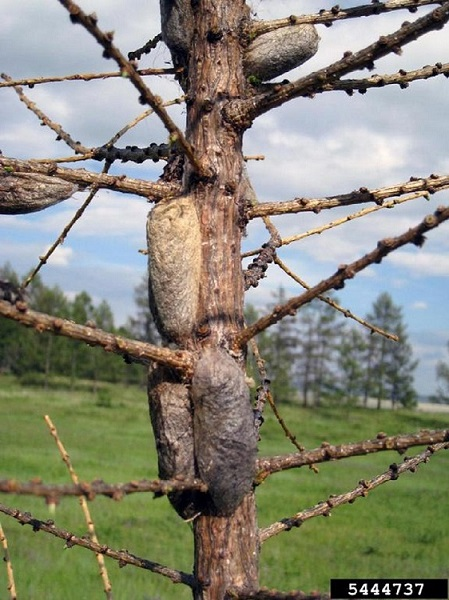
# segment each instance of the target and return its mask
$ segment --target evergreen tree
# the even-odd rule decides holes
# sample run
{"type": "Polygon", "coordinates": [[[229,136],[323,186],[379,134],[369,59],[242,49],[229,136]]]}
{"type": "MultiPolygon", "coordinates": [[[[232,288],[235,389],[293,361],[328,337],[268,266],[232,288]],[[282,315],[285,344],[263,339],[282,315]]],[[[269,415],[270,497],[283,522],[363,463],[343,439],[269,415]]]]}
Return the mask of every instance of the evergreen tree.
{"type": "Polygon", "coordinates": [[[377,399],[377,408],[381,407],[381,400],[390,399],[393,407],[398,403],[404,406],[413,406],[416,402],[416,393],[413,387],[413,374],[418,362],[413,360],[411,347],[403,320],[402,311],[400,307],[394,304],[390,294],[384,292],[379,295],[373,305],[372,312],[365,318],[385,331],[398,335],[400,341],[396,342],[379,335],[371,335],[365,358],[365,363],[367,374],[365,392],[365,397],[371,396],[377,399]]]}
{"type": "Polygon", "coordinates": [[[324,398],[334,395],[337,388],[335,369],[335,353],[342,325],[338,320],[338,313],[332,306],[319,300],[315,300],[301,309],[299,316],[300,321],[299,326],[300,333],[299,346],[300,351],[297,358],[295,370],[296,379],[302,392],[303,405],[308,406],[312,395],[314,406],[319,406],[324,398]]]}
{"type": "Polygon", "coordinates": [[[358,327],[345,327],[342,331],[340,341],[338,348],[337,362],[338,372],[337,376],[338,394],[339,398],[344,402],[348,404],[355,404],[359,398],[363,396],[366,373],[361,357],[365,354],[368,345],[365,337],[358,327]]]}
{"type": "MultiPolygon", "coordinates": [[[[442,361],[438,362],[436,369],[436,374],[438,385],[437,391],[437,395],[431,398],[432,400],[438,403],[442,403],[449,404],[449,363],[442,361]]],[[[449,352],[449,342],[447,346],[449,352]]]]}

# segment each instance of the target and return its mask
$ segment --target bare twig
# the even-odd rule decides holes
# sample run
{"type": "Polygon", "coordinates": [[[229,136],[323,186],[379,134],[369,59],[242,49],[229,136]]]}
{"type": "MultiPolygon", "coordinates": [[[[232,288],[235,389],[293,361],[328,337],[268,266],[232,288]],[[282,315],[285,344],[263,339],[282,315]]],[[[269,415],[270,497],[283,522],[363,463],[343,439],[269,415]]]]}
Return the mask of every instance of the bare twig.
{"type": "Polygon", "coordinates": [[[137,71],[132,63],[128,60],[125,57],[113,43],[113,32],[104,32],[97,26],[97,20],[95,16],[85,14],[79,6],[71,0],[58,0],[67,10],[73,23],[79,23],[89,32],[104,49],[104,58],[113,58],[124,75],[125,73],[130,81],[138,91],[140,95],[140,101],[149,105],[156,113],[168,131],[173,141],[176,141],[181,149],[185,153],[192,165],[198,173],[203,174],[203,169],[195,156],[192,148],[181,131],[176,125],[163,106],[162,99],[153,94],[137,71]]]}
{"type": "Polygon", "coordinates": [[[87,549],[93,552],[102,554],[117,561],[120,567],[131,565],[157,573],[166,577],[174,583],[181,583],[191,587],[194,585],[194,580],[192,575],[176,570],[167,567],[158,563],[131,554],[126,550],[114,550],[105,545],[101,545],[92,541],[87,536],[80,537],[73,534],[56,526],[52,520],[42,521],[35,518],[29,513],[0,504],[0,512],[1,512],[13,518],[23,525],[30,525],[35,532],[42,531],[48,533],[65,541],[65,547],[69,548],[76,545],[87,549]]]}
{"type": "MultiPolygon", "coordinates": [[[[45,414],[44,419],[48,427],[53,438],[54,438],[62,458],[68,470],[73,483],[78,486],[79,480],[74,469],[69,455],[66,450],[50,417],[45,414]]],[[[104,558],[102,554],[96,552],[96,558],[98,563],[100,575],[102,580],[105,594],[108,600],[113,600],[112,588],[104,558]]],[[[90,539],[94,542],[98,544],[98,539],[96,534],[95,527],[86,499],[84,495],[80,495],[79,500],[87,525],[90,539]]]]}
{"type": "Polygon", "coordinates": [[[157,202],[162,199],[176,195],[179,191],[179,185],[172,183],[155,183],[127,177],[123,175],[109,175],[102,173],[95,173],[82,169],[73,169],[60,167],[50,160],[46,162],[26,161],[0,156],[0,168],[7,171],[10,176],[19,173],[37,174],[54,177],[67,182],[71,182],[80,187],[87,187],[96,186],[100,189],[108,189],[119,192],[138,195],[157,202]]]}
{"type": "Polygon", "coordinates": [[[255,21],[251,26],[251,33],[257,36],[279,28],[285,27],[298,24],[322,24],[330,26],[336,21],[348,19],[382,14],[398,10],[408,10],[413,13],[420,7],[435,4],[441,4],[438,0],[388,0],[384,2],[377,1],[371,4],[345,8],[335,5],[329,10],[320,10],[318,14],[294,15],[284,18],[268,21],[255,21]]]}
{"type": "Polygon", "coordinates": [[[207,485],[199,480],[141,480],[131,481],[127,483],[109,484],[99,480],[91,482],[81,482],[73,485],[65,484],[45,484],[38,480],[34,479],[28,482],[20,482],[15,479],[2,479],[0,483],[0,493],[8,493],[18,495],[29,495],[47,498],[58,498],[68,496],[84,496],[87,500],[92,501],[98,496],[104,496],[119,501],[129,494],[140,493],[154,493],[158,495],[166,495],[174,491],[196,490],[203,492],[207,492],[207,485]]]}
{"type": "Polygon", "coordinates": [[[281,202],[272,202],[260,203],[248,208],[248,218],[252,219],[258,217],[279,215],[303,212],[313,212],[318,213],[322,210],[338,207],[373,202],[380,206],[388,198],[422,192],[432,194],[449,188],[449,175],[440,176],[432,173],[429,177],[423,178],[411,177],[409,181],[381,188],[370,190],[364,187],[352,192],[340,195],[318,199],[298,198],[291,201],[281,202]]]}
{"type": "Polygon", "coordinates": [[[6,565],[6,569],[8,582],[8,595],[10,600],[16,600],[17,596],[14,577],[13,569],[9,554],[8,547],[7,539],[1,524],[0,522],[0,543],[3,548],[3,561],[6,565]]]}
{"type": "MultiPolygon", "coordinates": [[[[53,121],[32,101],[26,96],[21,87],[16,85],[14,88],[20,99],[27,107],[30,110],[38,117],[42,125],[46,125],[57,134],[57,140],[62,140],[76,153],[80,153],[84,154],[90,151],[89,149],[82,145],[79,141],[75,141],[59,124],[53,121]]],[[[6,74],[2,72],[1,77],[10,83],[13,80],[6,74]]]]}
{"type": "Polygon", "coordinates": [[[411,243],[418,246],[422,246],[425,240],[424,234],[437,227],[449,218],[449,207],[439,207],[433,215],[429,215],[417,226],[410,229],[405,233],[397,237],[384,239],[378,243],[376,248],[361,258],[348,265],[341,265],[333,275],[317,284],[301,295],[292,298],[284,305],[276,306],[274,310],[243,330],[235,339],[236,346],[243,347],[251,338],[283,318],[294,313],[302,306],[310,302],[318,296],[332,289],[341,289],[344,285],[346,280],[353,278],[356,274],[372,264],[380,263],[383,258],[401,246],[411,243]]]}
{"type": "MultiPolygon", "coordinates": [[[[399,337],[395,334],[386,331],[370,323],[354,314],[349,310],[342,307],[331,298],[320,294],[317,298],[330,306],[345,316],[345,318],[349,318],[357,322],[368,329],[372,333],[376,333],[393,341],[399,341],[399,337]]],[[[296,282],[309,291],[312,287],[310,286],[296,274],[289,269],[282,260],[276,257],[275,262],[282,270],[296,282]]]]}
{"type": "Polygon", "coordinates": [[[268,475],[293,468],[298,468],[315,464],[384,451],[396,451],[402,454],[410,447],[449,442],[449,429],[444,430],[422,430],[417,433],[388,436],[381,431],[375,439],[365,440],[347,444],[333,445],[325,442],[318,448],[311,450],[305,450],[299,453],[260,458],[257,462],[258,478],[265,479],[268,475]]]}
{"type": "Polygon", "coordinates": [[[98,346],[109,352],[123,356],[125,360],[146,364],[153,362],[164,364],[182,372],[187,376],[191,375],[193,366],[193,359],[190,353],[186,351],[169,349],[115,335],[100,329],[81,325],[68,320],[31,310],[23,303],[12,304],[8,302],[0,300],[0,315],[16,321],[28,327],[32,327],[39,332],[48,332],[81,341],[91,346],[98,346]]]}
{"type": "MultiPolygon", "coordinates": [[[[78,73],[64,76],[55,76],[13,79],[4,82],[0,82],[0,89],[3,88],[18,86],[27,86],[31,88],[37,85],[49,83],[54,83],[68,81],[82,81],[87,82],[93,80],[113,78],[123,78],[123,72],[119,71],[114,72],[94,73],[88,73],[82,74],[78,73]]],[[[148,69],[138,69],[137,71],[140,76],[171,74],[176,74],[179,70],[172,68],[150,68],[148,69]]]]}
{"type": "Polygon", "coordinates": [[[431,456],[438,451],[449,448],[449,442],[444,442],[430,446],[423,452],[411,458],[405,458],[402,464],[393,463],[387,471],[369,480],[361,480],[355,489],[343,494],[330,496],[327,500],[296,514],[291,517],[283,519],[260,531],[260,541],[264,542],[271,537],[283,531],[288,531],[295,527],[300,527],[305,521],[318,516],[330,516],[332,509],[347,503],[353,503],[358,497],[366,497],[369,491],[389,481],[397,480],[399,476],[407,471],[414,472],[420,464],[428,462],[431,456]]]}
{"type": "Polygon", "coordinates": [[[377,41],[357,52],[345,52],[343,58],[290,84],[274,86],[271,90],[264,92],[249,99],[235,101],[231,103],[227,111],[228,118],[233,122],[243,127],[249,127],[255,118],[284,103],[300,96],[312,96],[316,93],[322,91],[324,86],[354,71],[365,68],[372,69],[375,61],[389,54],[399,52],[402,46],[415,40],[429,32],[443,27],[449,19],[449,2],[446,1],[439,7],[412,23],[406,22],[398,30],[391,34],[382,36],[377,41]]]}
{"type": "Polygon", "coordinates": [[[268,378],[265,366],[265,362],[261,356],[255,339],[254,338],[250,340],[250,347],[255,359],[260,378],[261,384],[257,390],[257,395],[255,411],[256,411],[256,424],[258,421],[259,428],[262,423],[262,414],[266,401],[269,404],[279,424],[283,430],[286,436],[289,440],[300,452],[304,451],[304,447],[298,442],[295,435],[291,433],[285,422],[281,416],[274,401],[270,388],[270,381],[268,378]]]}
{"type": "Polygon", "coordinates": [[[336,91],[345,91],[348,95],[352,95],[355,90],[362,94],[366,93],[367,89],[374,88],[384,87],[388,85],[398,85],[402,89],[406,89],[412,81],[424,80],[441,75],[449,78],[449,63],[443,64],[439,62],[434,65],[428,65],[420,69],[406,71],[402,69],[393,74],[377,74],[368,78],[360,79],[351,79],[339,80],[327,83],[319,92],[336,91]]]}

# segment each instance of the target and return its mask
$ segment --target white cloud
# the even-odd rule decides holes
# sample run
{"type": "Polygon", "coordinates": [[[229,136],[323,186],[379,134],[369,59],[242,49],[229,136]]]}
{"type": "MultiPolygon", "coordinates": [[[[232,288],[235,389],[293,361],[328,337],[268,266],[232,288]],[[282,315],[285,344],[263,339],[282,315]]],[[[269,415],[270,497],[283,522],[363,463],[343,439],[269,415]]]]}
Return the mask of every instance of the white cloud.
{"type": "Polygon", "coordinates": [[[412,275],[416,277],[449,277],[449,255],[430,252],[411,251],[411,252],[398,250],[390,256],[389,260],[396,266],[406,270],[412,275]]]}
{"type": "MultiPolygon", "coordinates": [[[[59,245],[53,252],[47,262],[53,266],[64,267],[68,266],[71,262],[74,255],[73,249],[67,246],[63,246],[59,245]]],[[[48,251],[50,247],[45,250],[48,251]]]]}

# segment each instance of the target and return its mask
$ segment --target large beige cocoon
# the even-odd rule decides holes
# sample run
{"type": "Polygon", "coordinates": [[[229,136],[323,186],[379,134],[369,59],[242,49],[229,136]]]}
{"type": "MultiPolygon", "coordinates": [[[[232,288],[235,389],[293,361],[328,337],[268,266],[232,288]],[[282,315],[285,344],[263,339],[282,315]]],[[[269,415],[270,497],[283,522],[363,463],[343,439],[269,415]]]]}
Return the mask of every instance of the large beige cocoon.
{"type": "Polygon", "coordinates": [[[149,258],[149,287],[150,305],[155,321],[162,336],[169,341],[180,344],[190,336],[195,323],[198,305],[198,299],[201,263],[201,239],[199,222],[192,196],[183,196],[157,204],[149,214],[147,225],[147,231],[149,258]]]}
{"type": "Polygon", "coordinates": [[[307,24],[301,24],[280,28],[261,35],[252,42],[247,49],[244,60],[245,75],[248,77],[253,76],[262,81],[268,81],[285,73],[304,63],[316,54],[318,47],[319,37],[314,26],[307,24]]]}
{"type": "Polygon", "coordinates": [[[245,496],[252,488],[255,474],[257,443],[257,438],[249,391],[244,374],[237,364],[222,348],[211,348],[205,350],[195,366],[191,389],[194,412],[193,422],[195,457],[200,477],[208,486],[211,503],[209,510],[214,514],[221,516],[232,514],[245,496]]]}

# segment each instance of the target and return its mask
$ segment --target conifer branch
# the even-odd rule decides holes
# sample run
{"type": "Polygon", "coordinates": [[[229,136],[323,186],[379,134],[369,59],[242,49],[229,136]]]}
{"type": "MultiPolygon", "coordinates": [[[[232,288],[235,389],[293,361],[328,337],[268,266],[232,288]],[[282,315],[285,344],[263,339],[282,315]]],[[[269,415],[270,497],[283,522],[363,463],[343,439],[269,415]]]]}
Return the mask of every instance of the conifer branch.
{"type": "Polygon", "coordinates": [[[400,247],[409,243],[421,247],[425,240],[425,233],[437,227],[449,218],[449,207],[439,207],[433,215],[428,215],[420,224],[401,235],[393,238],[389,238],[379,241],[376,248],[361,258],[348,265],[341,265],[333,275],[317,284],[301,295],[291,298],[285,305],[276,306],[274,310],[243,330],[235,339],[235,343],[239,347],[246,345],[251,338],[287,316],[293,314],[302,306],[310,302],[318,296],[332,289],[341,289],[345,284],[346,280],[351,279],[359,272],[372,264],[380,263],[384,257],[400,247]]]}
{"type": "Polygon", "coordinates": [[[295,98],[302,96],[311,96],[322,91],[325,85],[329,84],[352,72],[362,69],[373,70],[375,61],[393,53],[400,53],[402,46],[409,43],[430,32],[444,27],[449,19],[449,4],[447,0],[439,7],[412,23],[406,22],[394,33],[382,36],[374,43],[354,53],[350,51],[345,52],[343,58],[329,65],[295,81],[284,85],[275,85],[269,90],[256,95],[250,99],[231,102],[226,113],[230,121],[239,126],[248,128],[255,118],[295,98]]]}
{"type": "Polygon", "coordinates": [[[178,184],[171,182],[158,183],[135,179],[122,175],[110,175],[103,173],[96,173],[82,169],[74,169],[61,167],[51,160],[47,162],[27,161],[0,156],[0,172],[3,176],[15,179],[15,185],[18,189],[17,194],[10,193],[2,196],[0,203],[0,213],[7,214],[19,214],[43,209],[63,200],[79,188],[83,188],[95,186],[99,189],[108,189],[118,192],[140,196],[154,202],[176,195],[180,189],[178,184]],[[21,197],[20,187],[23,180],[31,186],[35,180],[37,185],[49,185],[49,198],[45,200],[45,194],[40,195],[34,194],[37,199],[35,204],[26,201],[26,197],[21,197]],[[64,182],[70,182],[73,186],[67,186],[64,182]],[[52,191],[51,185],[55,185],[55,190],[52,191]],[[50,183],[49,178],[53,178],[53,184],[50,183]],[[21,174],[27,174],[26,178],[21,174]]]}
{"type": "MultiPolygon", "coordinates": [[[[56,428],[49,416],[45,414],[44,419],[50,431],[50,433],[55,440],[62,459],[68,470],[72,481],[75,485],[79,484],[79,479],[73,467],[70,457],[63,444],[60,438],[56,428]]],[[[112,588],[107,568],[105,564],[104,558],[101,553],[96,553],[96,557],[99,569],[100,576],[102,580],[105,594],[108,600],[112,600],[112,588]]],[[[97,537],[94,523],[85,497],[81,495],[79,498],[79,502],[84,515],[88,530],[90,539],[97,544],[99,543],[97,537]]]]}
{"type": "MultiPolygon", "coordinates": [[[[371,333],[376,333],[385,337],[393,341],[399,341],[399,337],[395,334],[387,332],[352,313],[349,309],[345,309],[335,302],[331,297],[325,296],[320,294],[317,298],[341,313],[345,318],[349,318],[357,322],[370,330],[371,333]]],[[[311,287],[296,274],[289,269],[282,260],[276,257],[275,262],[282,270],[296,282],[309,291],[311,287]]]]}
{"type": "Polygon", "coordinates": [[[79,546],[87,549],[93,552],[98,553],[118,561],[120,567],[124,567],[130,565],[151,571],[158,574],[166,577],[174,583],[181,583],[193,588],[194,583],[193,576],[183,572],[169,568],[161,564],[132,554],[125,550],[115,550],[109,547],[105,544],[101,545],[91,540],[86,536],[80,537],[56,526],[53,520],[42,521],[33,517],[30,513],[11,508],[0,503],[0,512],[13,518],[23,525],[30,525],[34,532],[42,531],[48,533],[65,541],[65,548],[70,548],[74,546],[79,546]]]}
{"type": "Polygon", "coordinates": [[[332,445],[324,441],[318,449],[306,450],[301,452],[270,457],[260,457],[257,462],[257,480],[264,480],[267,476],[293,468],[300,468],[305,466],[357,456],[362,456],[383,451],[395,451],[403,455],[410,447],[449,442],[449,429],[444,430],[422,430],[416,433],[388,436],[383,432],[379,432],[374,439],[339,445],[332,445]]]}
{"type": "Polygon", "coordinates": [[[10,600],[17,600],[17,596],[14,576],[12,563],[9,554],[7,539],[1,524],[0,522],[0,543],[3,548],[3,561],[6,565],[6,569],[8,582],[8,595],[10,600]]]}
{"type": "Polygon", "coordinates": [[[335,21],[383,14],[394,11],[401,10],[407,10],[413,13],[417,11],[420,7],[436,4],[441,4],[440,0],[388,0],[384,2],[375,0],[369,4],[343,8],[337,5],[328,10],[322,9],[317,14],[295,15],[279,19],[268,21],[255,21],[251,26],[251,33],[256,36],[284,27],[302,24],[323,24],[330,27],[335,21]]]}
{"type": "Polygon", "coordinates": [[[385,199],[423,192],[423,195],[436,193],[449,188],[449,175],[442,175],[432,174],[427,177],[411,177],[409,181],[370,190],[365,187],[344,194],[322,198],[296,198],[290,201],[280,202],[264,202],[248,208],[247,218],[252,219],[265,216],[271,216],[307,212],[318,213],[322,210],[371,202],[381,207],[385,199]]]}
{"type": "Polygon", "coordinates": [[[20,323],[25,326],[33,328],[40,333],[48,332],[84,342],[88,345],[101,347],[105,351],[120,355],[127,361],[135,362],[143,364],[149,364],[153,362],[164,364],[187,375],[191,375],[193,364],[193,359],[190,353],[186,351],[169,349],[115,335],[100,329],[78,324],[69,320],[34,311],[28,308],[24,302],[18,302],[14,304],[0,300],[0,315],[20,323]]]}
{"type": "MultiPolygon", "coordinates": [[[[37,85],[70,81],[79,81],[88,82],[94,80],[103,80],[111,78],[123,78],[123,73],[119,71],[113,71],[115,72],[93,73],[79,73],[63,76],[32,77],[26,78],[7,80],[9,81],[0,82],[0,89],[3,88],[18,86],[28,86],[30,89],[37,85]]],[[[160,75],[169,74],[176,74],[179,70],[172,68],[149,68],[147,69],[137,69],[137,73],[142,76],[160,75]]]]}
{"type": "Polygon", "coordinates": [[[260,531],[260,539],[261,543],[283,531],[289,531],[294,527],[300,527],[305,521],[318,516],[330,516],[333,509],[344,504],[352,503],[358,498],[367,496],[368,492],[389,481],[393,481],[397,480],[399,476],[408,471],[414,473],[419,465],[423,463],[427,463],[432,455],[441,450],[449,448],[449,442],[442,442],[428,447],[425,451],[411,458],[405,458],[401,464],[394,463],[390,465],[389,469],[383,473],[369,480],[361,480],[357,486],[349,492],[338,495],[331,495],[327,500],[294,515],[276,522],[260,531]]]}
{"type": "MultiPolygon", "coordinates": [[[[40,121],[42,125],[48,126],[51,129],[57,134],[57,141],[62,140],[73,150],[77,153],[85,154],[89,152],[89,149],[82,145],[79,141],[75,141],[63,128],[63,127],[49,118],[36,104],[36,103],[30,100],[23,91],[22,87],[15,85],[14,90],[19,97],[20,101],[24,103],[31,112],[33,112],[40,121]]],[[[13,80],[6,74],[2,72],[1,77],[10,83],[13,80]]]]}
{"type": "Polygon", "coordinates": [[[97,19],[95,15],[86,15],[79,6],[71,0],[58,0],[69,13],[72,23],[79,23],[89,32],[104,49],[103,56],[106,58],[112,58],[118,65],[122,73],[128,77],[130,81],[138,91],[140,95],[140,102],[149,105],[159,117],[169,133],[172,141],[176,141],[189,160],[192,165],[199,174],[203,174],[203,168],[195,156],[192,148],[181,131],[176,125],[163,106],[161,98],[153,94],[144,81],[142,77],[137,71],[133,63],[127,59],[113,43],[113,32],[104,32],[97,26],[97,19]]]}
{"type": "Polygon", "coordinates": [[[136,493],[153,493],[159,495],[166,495],[175,491],[195,490],[203,492],[207,492],[207,486],[201,480],[135,480],[125,483],[110,484],[100,480],[89,482],[80,482],[76,484],[45,484],[40,480],[35,478],[27,482],[21,482],[15,479],[0,479],[0,493],[19,495],[28,495],[40,497],[57,499],[70,496],[84,497],[91,502],[98,496],[104,496],[116,501],[122,500],[125,496],[136,493]]]}
{"type": "Polygon", "coordinates": [[[432,65],[428,65],[419,69],[408,71],[401,69],[396,73],[392,74],[376,74],[368,78],[360,79],[351,79],[339,80],[326,84],[320,92],[335,91],[344,91],[351,96],[355,90],[362,94],[366,93],[367,89],[384,87],[388,85],[397,85],[402,89],[406,89],[412,81],[424,80],[438,76],[443,74],[447,79],[449,76],[449,63],[443,63],[439,62],[432,65]]]}

